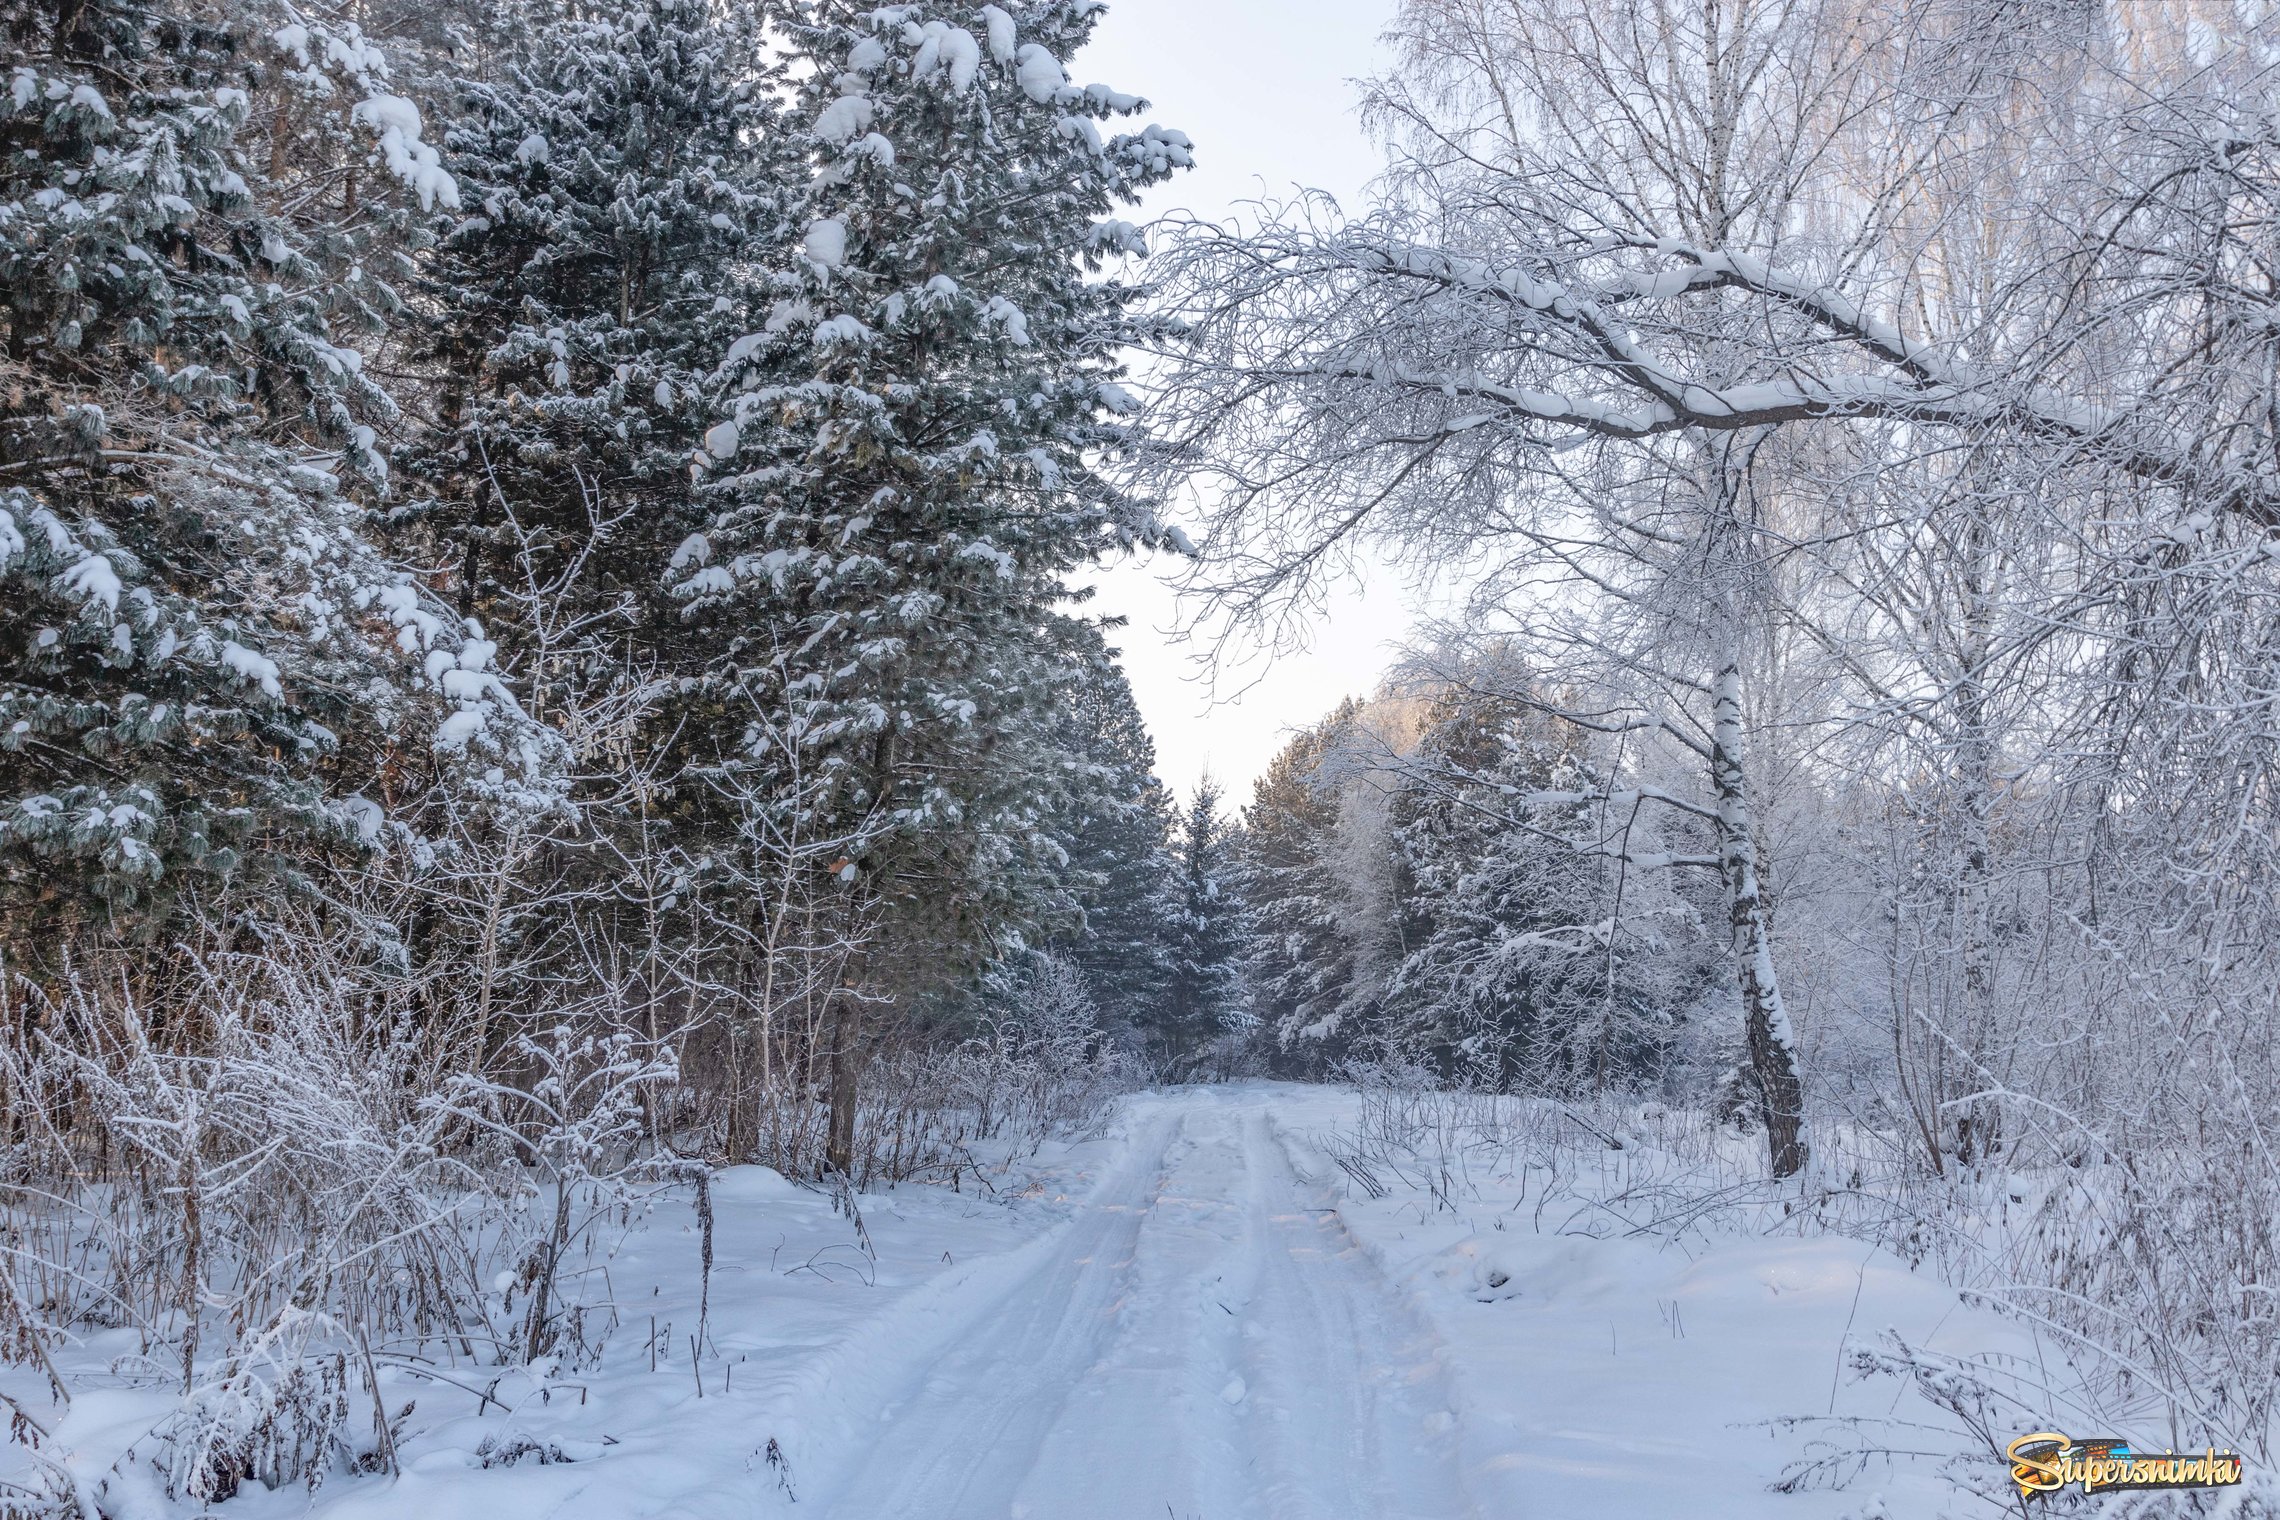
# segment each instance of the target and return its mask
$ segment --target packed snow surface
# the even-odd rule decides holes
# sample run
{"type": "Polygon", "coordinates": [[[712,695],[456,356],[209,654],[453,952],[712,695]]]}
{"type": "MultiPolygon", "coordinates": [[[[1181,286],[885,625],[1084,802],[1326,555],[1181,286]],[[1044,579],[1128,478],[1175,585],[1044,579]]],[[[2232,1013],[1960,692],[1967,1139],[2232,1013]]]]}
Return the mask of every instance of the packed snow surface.
{"type": "MultiPolygon", "coordinates": [[[[598,1365],[541,1376],[483,1366],[436,1367],[450,1382],[387,1374],[390,1405],[416,1398],[399,1477],[333,1475],[317,1493],[247,1491],[218,1515],[564,1520],[776,1515],[826,1520],[1311,1520],[1728,1516],[1934,1515],[1957,1497],[1928,1472],[1883,1469],[1844,1491],[1770,1492],[1809,1437],[1769,1426],[1782,1416],[1887,1416],[1912,1394],[1841,1374],[1842,1349],[1894,1328],[1918,1346],[2018,1350],[2017,1333],[1891,1257],[1848,1239],[1740,1234],[1688,1245],[1585,1230],[1517,1174],[1471,1176],[1452,1202],[1397,1183],[1370,1199],[1326,1153],[1358,1100],[1335,1089],[1252,1084],[1143,1093],[1124,1100],[1105,1135],[988,1169],[991,1184],[905,1185],[858,1199],[870,1251],[829,1195],[752,1166],[715,1174],[716,1254],[705,1338],[698,1331],[697,1235],[688,1197],[668,1192],[605,1264],[616,1307],[598,1365]]],[[[58,1434],[90,1474],[172,1402],[161,1388],[82,1394],[58,1434]]]]}

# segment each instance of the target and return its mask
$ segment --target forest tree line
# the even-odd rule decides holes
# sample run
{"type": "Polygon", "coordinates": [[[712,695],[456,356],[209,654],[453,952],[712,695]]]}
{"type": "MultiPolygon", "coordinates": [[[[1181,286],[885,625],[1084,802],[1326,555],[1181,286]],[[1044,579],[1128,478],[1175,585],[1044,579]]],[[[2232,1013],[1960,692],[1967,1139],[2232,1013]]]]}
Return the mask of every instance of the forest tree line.
{"type": "Polygon", "coordinates": [[[591,1023],[672,1048],[681,1075],[662,1126],[695,1150],[856,1171],[861,1069],[879,1051],[973,1027],[979,1000],[1051,945],[1078,956],[1104,1005],[1134,938],[1163,970],[1171,863],[1149,745],[1104,626],[1073,586],[1080,568],[1166,539],[1153,509],[1112,477],[1135,402],[1118,380],[1139,232],[1112,214],[1191,159],[1183,135],[1136,119],[1142,100],[1064,76],[1096,18],[1081,0],[935,17],[828,4],[519,5],[322,14],[286,4],[64,0],[12,8],[0,244],[7,354],[0,450],[0,930],[20,1065],[108,1056],[133,1021],[173,1052],[198,1050],[215,979],[248,986],[321,964],[378,1029],[414,1028],[429,1073],[515,1071],[534,1030],[591,1023]],[[53,1012],[58,997],[102,1006],[76,1023],[53,1012]]]}
{"type": "MultiPolygon", "coordinates": [[[[972,1035],[1053,986],[1082,997],[1092,1047],[1157,1076],[1330,1071],[1347,1058],[1429,1059],[1450,1079],[1631,1081],[1670,999],[1626,985],[1587,1010],[1569,912],[1589,862],[1461,860],[1493,834],[1458,795],[1394,807],[1404,883],[1384,925],[1332,905],[1308,866],[1373,881],[1388,854],[1354,834],[1368,761],[1350,711],[1295,742],[1253,803],[1167,796],[1106,623],[1087,614],[1075,574],[1111,554],[1187,545],[1129,485],[1136,401],[1116,354],[1147,331],[1128,272],[1142,236],[1114,213],[1190,160],[1177,131],[1117,128],[1143,101],[1064,77],[1095,7],[980,8],[974,28],[829,4],[406,11],[357,23],[257,5],[175,8],[92,0],[18,12],[9,128],[6,711],[0,735],[0,928],[24,1073],[54,1054],[108,1061],[128,1020],[194,1052],[217,978],[245,988],[318,963],[380,1029],[408,1021],[434,1073],[535,1071],[524,1041],[560,1022],[629,1031],[675,1055],[666,1131],[697,1151],[859,1172],[866,1064],[972,1035]],[[1538,969],[1476,964],[1516,914],[1539,923],[1538,969]],[[1439,935],[1416,964],[1359,964],[1431,918],[1439,935]],[[1399,1020],[1351,1012],[1398,981],[1399,1020]]],[[[1447,690],[1424,749],[1532,774],[1576,762],[1548,728],[1510,754],[1523,713],[1447,690]]]]}
{"type": "Polygon", "coordinates": [[[1184,857],[1107,621],[1088,611],[1081,575],[1108,556],[1186,546],[1130,481],[1137,196],[1193,161],[1187,138],[1145,118],[1145,101],[1067,73],[1099,17],[1093,0],[877,8],[828,0],[302,6],[287,0],[28,0],[0,13],[0,944],[0,1358],[41,1375],[59,1412],[85,1382],[64,1354],[80,1337],[131,1326],[141,1351],[108,1375],[180,1397],[113,1473],[74,1474],[40,1414],[7,1396],[33,1512],[93,1520],[117,1482],[195,1503],[396,1462],[381,1373],[428,1381],[474,1364],[544,1381],[593,1364],[619,1315],[605,1271],[610,1242],[665,1191],[693,1193],[711,1263],[710,1167],[760,1161],[831,1190],[866,1247],[857,1194],[913,1177],[973,1188],[1150,1074],[1198,1067],[1165,1031],[1198,980],[1179,910],[1184,857]]]}

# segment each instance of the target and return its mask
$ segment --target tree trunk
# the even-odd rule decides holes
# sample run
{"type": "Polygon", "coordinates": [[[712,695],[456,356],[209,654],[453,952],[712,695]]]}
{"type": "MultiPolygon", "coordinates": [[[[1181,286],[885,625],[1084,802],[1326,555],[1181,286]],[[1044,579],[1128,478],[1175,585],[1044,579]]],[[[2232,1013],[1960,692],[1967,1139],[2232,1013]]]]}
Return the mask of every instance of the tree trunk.
{"type": "Polygon", "coordinates": [[[1807,1157],[1799,1060],[1770,951],[1754,833],[1754,819],[1746,791],[1746,771],[1738,657],[1734,657],[1718,673],[1715,685],[1711,777],[1718,808],[1721,871],[1728,893],[1731,944],[1737,968],[1752,1074],[1759,1090],[1773,1176],[1780,1179],[1801,1171],[1807,1157]]]}
{"type": "MultiPolygon", "coordinates": [[[[1961,949],[1963,1049],[1974,1069],[1959,1074],[1972,1092],[1983,1089],[1993,1044],[1994,952],[1991,933],[1993,828],[1997,759],[1989,709],[1988,679],[1994,642],[1991,533],[1983,515],[1972,521],[1966,540],[1964,589],[1968,597],[1961,678],[1956,684],[1957,737],[1955,786],[1959,794],[1963,834],[1955,908],[1961,949]]],[[[1962,1106],[1956,1117],[1953,1136],[1954,1155],[1967,1168],[1995,1155],[2001,1147],[2000,1110],[1992,1104],[1962,1106]]]]}
{"type": "Polygon", "coordinates": [[[853,990],[844,987],[839,990],[831,1028],[829,1063],[829,1108],[826,1147],[826,1166],[852,1179],[858,1085],[862,1052],[860,1047],[862,1002],[853,990]]]}

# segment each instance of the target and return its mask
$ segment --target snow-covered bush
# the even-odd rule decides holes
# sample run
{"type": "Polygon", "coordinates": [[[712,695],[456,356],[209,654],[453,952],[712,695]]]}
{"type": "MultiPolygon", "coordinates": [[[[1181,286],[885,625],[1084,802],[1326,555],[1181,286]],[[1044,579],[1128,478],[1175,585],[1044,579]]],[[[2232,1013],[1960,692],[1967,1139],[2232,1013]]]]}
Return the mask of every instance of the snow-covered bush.
{"type": "Polygon", "coordinates": [[[1034,1147],[1048,1136],[1072,1132],[1101,1117],[1109,1096],[1134,1082],[1138,1063],[1103,1039],[1100,1015],[1078,970],[1059,956],[1041,955],[1021,973],[1007,1011],[961,1049],[959,1063],[985,1139],[1006,1132],[1034,1147]]]}
{"type": "Polygon", "coordinates": [[[622,1031],[573,1029],[568,1016],[510,1039],[491,1076],[437,1070],[439,1035],[419,1019],[415,983],[324,958],[184,953],[188,988],[149,989],[114,966],[47,996],[13,985],[0,1055],[0,1094],[16,1138],[0,1197],[6,1293],[0,1296],[0,1356],[42,1367],[64,1340],[129,1326],[145,1349],[117,1365],[130,1384],[175,1390],[181,1402],[140,1446],[170,1494],[219,1500],[245,1482],[318,1484],[331,1472],[389,1464],[405,1410],[377,1406],[379,1368],[415,1372],[432,1360],[513,1364],[577,1358],[591,1350],[587,1266],[598,1233],[629,1218],[641,1185],[663,1179],[642,1105],[675,1074],[670,1050],[622,1031]],[[164,1013],[190,1008],[194,1026],[164,1013]]]}
{"type": "MultiPolygon", "coordinates": [[[[1081,972],[1057,955],[1038,955],[1010,974],[974,1033],[962,1039],[909,1039],[873,1055],[855,1130],[857,1183],[919,1179],[962,1181],[1000,1169],[1014,1156],[1033,1153],[1045,1140],[1083,1132],[1104,1118],[1112,1097],[1139,1085],[1147,1075],[1139,1058],[1107,1037],[1081,972]]],[[[779,1089],[765,1097],[757,1158],[792,1175],[822,1175],[828,1112],[811,1086],[779,1089]]],[[[806,1069],[821,1072],[820,1053],[806,1069]]]]}
{"type": "Polygon", "coordinates": [[[30,1334],[45,1343],[104,1327],[133,1326],[146,1350],[120,1368],[131,1380],[179,1390],[182,1406],[159,1426],[159,1465],[170,1492],[224,1498],[242,1481],[309,1482],[368,1455],[349,1436],[351,1405],[369,1399],[369,1365],[350,1361],[347,1346],[380,1337],[406,1348],[461,1342],[479,1307],[479,1264],[500,1213],[483,1176],[447,1143],[446,1116],[423,1111],[424,1053],[409,1007],[335,967],[218,956],[186,959],[187,996],[156,997],[124,976],[86,976],[50,998],[15,986],[0,1079],[17,1134],[16,1175],[0,1196],[14,1250],[6,1262],[15,1303],[39,1306],[30,1334]],[[168,1021],[159,1010],[195,1009],[195,1028],[168,1021]]]}
{"type": "Polygon", "coordinates": [[[555,1350],[586,1351],[580,1304],[568,1281],[573,1250],[592,1251],[594,1232],[628,1209],[651,1156],[643,1104],[678,1075],[671,1049],[622,1030],[584,1031],[559,1021],[539,1035],[517,1032],[504,1065],[512,1079],[471,1072],[454,1073],[441,1092],[421,1103],[424,1114],[465,1125],[493,1143],[496,1166],[518,1156],[530,1173],[502,1244],[508,1261],[492,1284],[510,1315],[518,1292],[523,1300],[517,1331],[503,1348],[531,1364],[555,1350]]]}

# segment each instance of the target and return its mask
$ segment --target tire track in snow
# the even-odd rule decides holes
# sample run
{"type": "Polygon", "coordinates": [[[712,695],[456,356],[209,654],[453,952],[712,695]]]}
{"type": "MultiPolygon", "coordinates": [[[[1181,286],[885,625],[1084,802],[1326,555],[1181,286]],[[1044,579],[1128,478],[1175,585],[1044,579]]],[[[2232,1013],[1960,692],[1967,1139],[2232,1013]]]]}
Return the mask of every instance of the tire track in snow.
{"type": "Polygon", "coordinates": [[[966,1520],[967,1516],[1008,1520],[1014,1490],[1033,1464],[1035,1453],[1071,1391],[1098,1358],[1130,1286],[1140,1232],[1167,1181],[1169,1152],[1181,1120],[1148,1124],[1115,1176],[1082,1205],[1079,1219],[1059,1234],[1052,1249],[969,1319],[963,1334],[882,1409],[871,1449],[821,1511],[837,1520],[966,1520]]]}
{"type": "Polygon", "coordinates": [[[1242,1123],[1260,1278],[1246,1327],[1246,1349],[1256,1387],[1252,1416],[1280,1481],[1264,1495],[1270,1520],[1463,1520],[1480,1512],[1463,1487],[1440,1345],[1409,1304],[1346,1230],[1324,1187],[1301,1174],[1275,1129],[1270,1109],[1248,1110],[1242,1123]]]}
{"type": "Polygon", "coordinates": [[[1236,1340],[1228,1284],[1251,1259],[1242,1196],[1241,1156],[1224,1113],[1191,1102],[1156,1199],[1138,1237],[1131,1288],[1100,1359],[1071,1391],[1060,1416],[1021,1482],[1009,1512],[1013,1520],[1263,1520],[1249,1496],[1254,1486],[1240,1416],[1223,1396],[1234,1373],[1236,1340]]]}
{"type": "Polygon", "coordinates": [[[1479,1513],[1460,1487],[1438,1349],[1400,1292],[1352,1241],[1321,1188],[1302,1177],[1277,1139],[1269,1108],[1222,1093],[1191,1090],[1166,1105],[1178,1116],[1135,1130],[1131,1156],[1051,1251],[969,1319],[964,1331],[880,1418],[870,1448],[820,1513],[833,1520],[1461,1520],[1479,1513]]]}

